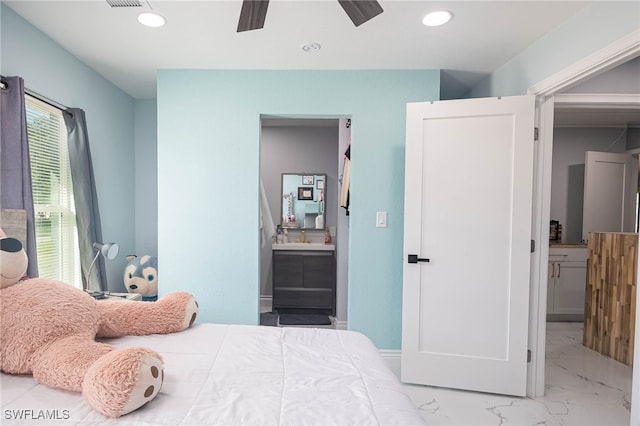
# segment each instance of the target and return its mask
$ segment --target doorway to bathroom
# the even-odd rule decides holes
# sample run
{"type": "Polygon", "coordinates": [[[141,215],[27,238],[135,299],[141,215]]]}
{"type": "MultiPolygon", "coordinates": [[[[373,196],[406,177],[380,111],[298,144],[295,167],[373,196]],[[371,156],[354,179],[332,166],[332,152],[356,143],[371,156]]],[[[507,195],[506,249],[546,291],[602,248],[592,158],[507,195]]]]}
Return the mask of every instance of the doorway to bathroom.
{"type": "Polygon", "coordinates": [[[344,206],[343,188],[349,184],[344,178],[345,164],[345,153],[349,147],[351,136],[351,120],[347,118],[265,116],[261,116],[260,155],[260,301],[259,306],[262,325],[279,325],[277,313],[273,311],[273,281],[274,267],[273,244],[277,244],[277,227],[282,225],[282,233],[286,229],[286,239],[291,243],[299,242],[304,237],[305,241],[323,245],[328,233],[335,250],[335,266],[332,273],[335,284],[333,295],[335,299],[335,310],[328,325],[309,324],[314,327],[318,326],[347,329],[348,255],[349,223],[348,210],[344,206]],[[302,216],[298,221],[300,226],[284,226],[290,213],[285,202],[296,203],[299,195],[297,189],[283,194],[283,175],[298,175],[308,179],[313,176],[326,175],[322,182],[315,182],[299,186],[308,191],[300,195],[314,198],[305,204],[322,205],[321,227],[315,220],[312,227],[302,216]]]}

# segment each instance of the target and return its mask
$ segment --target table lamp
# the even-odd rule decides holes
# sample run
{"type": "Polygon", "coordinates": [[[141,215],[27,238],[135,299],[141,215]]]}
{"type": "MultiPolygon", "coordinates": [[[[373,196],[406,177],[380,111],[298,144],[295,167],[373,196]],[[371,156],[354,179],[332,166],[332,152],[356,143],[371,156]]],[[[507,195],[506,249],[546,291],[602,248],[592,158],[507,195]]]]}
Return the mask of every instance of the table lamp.
{"type": "Polygon", "coordinates": [[[107,260],[111,260],[115,259],[119,251],[119,246],[115,243],[101,243],[95,242],[91,245],[97,252],[90,266],[87,277],[86,281],[87,285],[86,291],[90,293],[95,297],[96,294],[102,294],[102,292],[95,292],[90,289],[90,282],[92,269],[99,256],[102,254],[107,260]]]}

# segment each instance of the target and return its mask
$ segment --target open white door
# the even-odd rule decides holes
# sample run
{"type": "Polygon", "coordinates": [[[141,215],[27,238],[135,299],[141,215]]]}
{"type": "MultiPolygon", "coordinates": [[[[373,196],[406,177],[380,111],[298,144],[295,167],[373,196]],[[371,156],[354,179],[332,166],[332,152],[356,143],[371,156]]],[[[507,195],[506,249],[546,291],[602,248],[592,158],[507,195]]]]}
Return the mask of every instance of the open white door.
{"type": "Polygon", "coordinates": [[[589,232],[635,232],[635,218],[636,196],[638,186],[638,160],[629,154],[588,151],[585,156],[585,167],[583,213],[583,228],[582,239],[587,242],[589,232]]]}
{"type": "Polygon", "coordinates": [[[412,383],[522,396],[526,394],[526,378],[532,200],[534,96],[460,100],[407,104],[403,308],[402,381],[412,383]]]}

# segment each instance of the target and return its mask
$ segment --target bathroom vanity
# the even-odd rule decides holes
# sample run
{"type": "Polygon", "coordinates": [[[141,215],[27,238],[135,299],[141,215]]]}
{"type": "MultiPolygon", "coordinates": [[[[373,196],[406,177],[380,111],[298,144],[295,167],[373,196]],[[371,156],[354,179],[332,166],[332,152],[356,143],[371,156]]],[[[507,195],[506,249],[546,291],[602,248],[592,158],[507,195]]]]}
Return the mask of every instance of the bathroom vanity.
{"type": "Polygon", "coordinates": [[[336,304],[336,274],[335,245],[331,244],[296,243],[286,243],[284,244],[274,244],[272,248],[273,258],[273,309],[281,313],[320,313],[335,316],[336,304]]]}

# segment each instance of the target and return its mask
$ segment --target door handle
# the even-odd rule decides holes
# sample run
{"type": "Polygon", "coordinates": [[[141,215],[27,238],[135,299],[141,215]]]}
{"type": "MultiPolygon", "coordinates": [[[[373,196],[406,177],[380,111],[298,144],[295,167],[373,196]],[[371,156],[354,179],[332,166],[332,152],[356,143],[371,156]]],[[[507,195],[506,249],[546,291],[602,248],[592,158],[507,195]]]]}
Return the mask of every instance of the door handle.
{"type": "Polygon", "coordinates": [[[409,254],[408,257],[408,263],[410,263],[414,264],[420,262],[430,263],[430,259],[428,258],[419,258],[418,255],[413,254],[409,254]]]}

